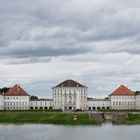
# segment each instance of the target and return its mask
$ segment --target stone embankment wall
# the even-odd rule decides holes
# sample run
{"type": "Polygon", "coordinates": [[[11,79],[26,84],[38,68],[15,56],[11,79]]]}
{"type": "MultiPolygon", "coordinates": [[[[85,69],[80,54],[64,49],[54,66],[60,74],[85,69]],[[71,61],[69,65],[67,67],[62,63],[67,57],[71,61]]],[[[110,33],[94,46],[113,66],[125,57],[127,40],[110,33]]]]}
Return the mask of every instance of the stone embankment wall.
{"type": "Polygon", "coordinates": [[[112,122],[116,124],[124,123],[127,118],[127,114],[125,113],[113,113],[112,116],[112,122]]]}
{"type": "Polygon", "coordinates": [[[104,121],[104,113],[100,113],[96,112],[98,113],[89,113],[89,115],[90,119],[94,119],[98,122],[100,123],[104,121]]]}
{"type": "Polygon", "coordinates": [[[112,112],[110,113],[96,112],[91,112],[93,113],[89,113],[89,116],[92,120],[92,118],[101,123],[107,121],[109,121],[113,123],[118,124],[122,123],[126,120],[127,116],[126,113],[116,113],[112,112]]]}

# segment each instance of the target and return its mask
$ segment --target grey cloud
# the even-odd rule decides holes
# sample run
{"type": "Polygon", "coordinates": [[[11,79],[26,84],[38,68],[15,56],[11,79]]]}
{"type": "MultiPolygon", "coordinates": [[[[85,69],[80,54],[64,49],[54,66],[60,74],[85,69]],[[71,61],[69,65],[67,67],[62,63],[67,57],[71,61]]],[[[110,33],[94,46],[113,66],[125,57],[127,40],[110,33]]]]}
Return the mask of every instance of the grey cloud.
{"type": "MultiPolygon", "coordinates": [[[[82,1],[80,3],[77,1],[63,1],[65,0],[57,1],[48,1],[50,0],[45,1],[41,0],[37,1],[29,0],[31,1],[17,1],[15,0],[8,6],[9,0],[6,0],[1,3],[0,9],[0,18],[1,22],[0,27],[0,47],[8,47],[10,51],[2,52],[3,55],[7,55],[13,57],[27,57],[31,56],[34,57],[49,56],[70,55],[74,55],[80,53],[88,52],[90,50],[94,53],[125,52],[136,54],[134,53],[139,54],[139,50],[138,47],[128,47],[128,44],[135,38],[140,36],[139,32],[140,28],[139,27],[140,21],[138,18],[139,9],[138,8],[139,2],[131,2],[131,4],[125,2],[119,1],[115,2],[110,0],[106,2],[102,1],[102,0],[94,2],[90,0],[88,2],[82,1]],[[11,48],[12,42],[20,42],[21,40],[25,42],[26,47],[19,43],[19,48],[11,48]],[[115,42],[108,44],[108,46],[102,46],[102,44],[102,42],[115,42]],[[123,39],[127,39],[130,41],[122,43],[118,43],[123,39]],[[54,47],[58,47],[60,49],[54,49],[54,47]],[[30,44],[26,43],[27,42],[34,42],[30,44]],[[40,33],[40,30],[44,30],[42,33],[40,33]],[[36,48],[32,49],[35,44],[36,48]],[[96,48],[96,43],[99,45],[96,48]],[[100,46],[103,47],[101,51],[100,46]],[[90,46],[89,42],[92,44],[90,46]],[[118,45],[116,48],[116,43],[118,45]]],[[[136,46],[139,45],[139,42],[135,42],[136,46]]]]}
{"type": "Polygon", "coordinates": [[[139,79],[138,77],[134,79],[133,77],[132,82],[137,83],[139,84],[140,82],[140,78],[139,79]]]}
{"type": "Polygon", "coordinates": [[[4,64],[9,65],[22,64],[28,64],[35,63],[39,63],[42,62],[40,63],[45,62],[50,62],[51,61],[51,57],[38,57],[40,58],[34,57],[30,57],[32,58],[29,57],[27,58],[20,58],[22,59],[16,58],[11,59],[13,60],[8,59],[4,61],[4,64]]]}
{"type": "Polygon", "coordinates": [[[140,69],[139,65],[140,59],[140,27],[139,29],[140,21],[139,15],[140,11],[140,0],[131,1],[133,0],[55,0],[0,0],[0,68],[1,74],[0,81],[1,85],[5,85],[3,83],[9,84],[17,82],[22,84],[24,83],[25,88],[31,94],[45,97],[50,94],[51,97],[51,90],[50,88],[63,80],[70,78],[85,84],[89,87],[89,96],[95,97],[100,96],[104,97],[110,94],[118,85],[123,84],[130,85],[130,87],[139,87],[139,73],[140,69]]]}
{"type": "Polygon", "coordinates": [[[133,44],[132,46],[131,42],[129,45],[128,43],[127,41],[124,45],[124,43],[116,45],[113,47],[111,47],[105,50],[105,52],[116,53],[121,53],[126,52],[132,54],[140,54],[140,51],[139,44],[135,45],[137,44],[133,44]],[[126,45],[127,43],[128,45],[126,45]]]}
{"type": "Polygon", "coordinates": [[[91,51],[87,48],[81,48],[77,47],[73,48],[54,48],[43,46],[39,46],[41,47],[33,48],[34,47],[26,48],[22,48],[10,49],[10,48],[7,50],[1,51],[0,54],[8,57],[22,58],[35,57],[41,57],[46,56],[50,57],[52,57],[50,56],[55,57],[63,55],[73,55],[87,52],[91,51]]]}

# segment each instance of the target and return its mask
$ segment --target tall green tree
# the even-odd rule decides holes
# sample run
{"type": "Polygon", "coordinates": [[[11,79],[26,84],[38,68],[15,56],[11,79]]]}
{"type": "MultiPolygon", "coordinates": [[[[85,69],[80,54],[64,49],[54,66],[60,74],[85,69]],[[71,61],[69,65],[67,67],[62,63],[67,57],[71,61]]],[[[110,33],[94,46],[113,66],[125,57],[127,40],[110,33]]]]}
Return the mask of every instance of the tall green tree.
{"type": "Polygon", "coordinates": [[[10,88],[8,87],[2,87],[4,88],[0,88],[0,94],[7,92],[10,88]]]}

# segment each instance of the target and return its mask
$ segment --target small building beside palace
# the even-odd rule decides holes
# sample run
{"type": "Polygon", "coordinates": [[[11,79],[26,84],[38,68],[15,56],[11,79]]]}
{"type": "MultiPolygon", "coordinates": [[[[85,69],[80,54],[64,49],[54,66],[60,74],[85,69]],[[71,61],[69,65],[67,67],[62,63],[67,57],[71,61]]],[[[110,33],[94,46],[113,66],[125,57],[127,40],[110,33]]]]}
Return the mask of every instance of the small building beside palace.
{"type": "Polygon", "coordinates": [[[135,108],[136,110],[140,110],[140,91],[137,91],[135,94],[135,100],[136,104],[135,102],[135,108]]]}
{"type": "Polygon", "coordinates": [[[122,85],[119,87],[110,95],[111,109],[116,110],[131,110],[136,109],[135,107],[136,101],[136,97],[135,92],[132,91],[123,85],[122,85]]]}
{"type": "Polygon", "coordinates": [[[0,110],[4,110],[4,96],[2,95],[0,95],[0,110]]]}
{"type": "Polygon", "coordinates": [[[15,85],[15,86],[11,88],[5,93],[4,93],[3,97],[4,95],[4,109],[7,110],[27,110],[29,109],[29,105],[30,95],[22,89],[19,85],[15,85]]]}
{"type": "Polygon", "coordinates": [[[51,99],[30,99],[30,109],[33,110],[46,110],[53,109],[53,100],[51,99]]]}
{"type": "Polygon", "coordinates": [[[100,110],[105,110],[106,108],[106,110],[110,109],[110,99],[88,99],[87,103],[88,105],[88,109],[89,111],[100,110]]]}

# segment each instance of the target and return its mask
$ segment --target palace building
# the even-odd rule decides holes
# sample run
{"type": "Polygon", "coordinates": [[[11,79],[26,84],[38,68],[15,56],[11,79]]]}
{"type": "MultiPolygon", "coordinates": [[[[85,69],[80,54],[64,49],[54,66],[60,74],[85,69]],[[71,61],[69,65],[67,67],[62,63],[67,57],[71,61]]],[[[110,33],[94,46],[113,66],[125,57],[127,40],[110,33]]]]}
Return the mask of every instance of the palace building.
{"type": "Polygon", "coordinates": [[[102,110],[106,109],[106,110],[110,109],[110,99],[88,99],[88,100],[87,104],[88,108],[89,111],[94,110],[92,111],[97,110],[104,109],[102,110]]]}
{"type": "Polygon", "coordinates": [[[0,94],[0,110],[30,110],[28,109],[37,110],[60,109],[64,111],[74,110],[78,110],[89,111],[109,109],[116,110],[140,110],[140,92],[135,92],[131,90],[123,85],[119,87],[114,91],[106,98],[104,99],[88,98],[88,87],[73,80],[66,80],[57,85],[52,88],[52,99],[31,99],[29,94],[23,89],[18,85],[16,85],[8,90],[6,93],[0,94]]]}
{"type": "Polygon", "coordinates": [[[116,110],[128,110],[135,109],[136,97],[135,92],[132,91],[126,87],[122,85],[114,91],[110,96],[111,109],[116,110]]]}
{"type": "Polygon", "coordinates": [[[39,109],[44,110],[54,109],[52,108],[53,106],[53,100],[51,99],[30,99],[30,109],[33,110],[41,110],[39,109]]]}
{"type": "Polygon", "coordinates": [[[3,108],[6,110],[28,110],[29,108],[29,102],[30,98],[29,94],[28,94],[18,85],[13,86],[15,87],[10,88],[8,92],[4,93],[3,97],[4,99],[4,104],[3,108]]]}
{"type": "Polygon", "coordinates": [[[70,110],[74,110],[78,109],[85,110],[87,109],[87,89],[89,89],[85,86],[75,81],[71,80],[67,80],[63,82],[52,88],[53,96],[54,107],[55,109],[70,110]]]}

